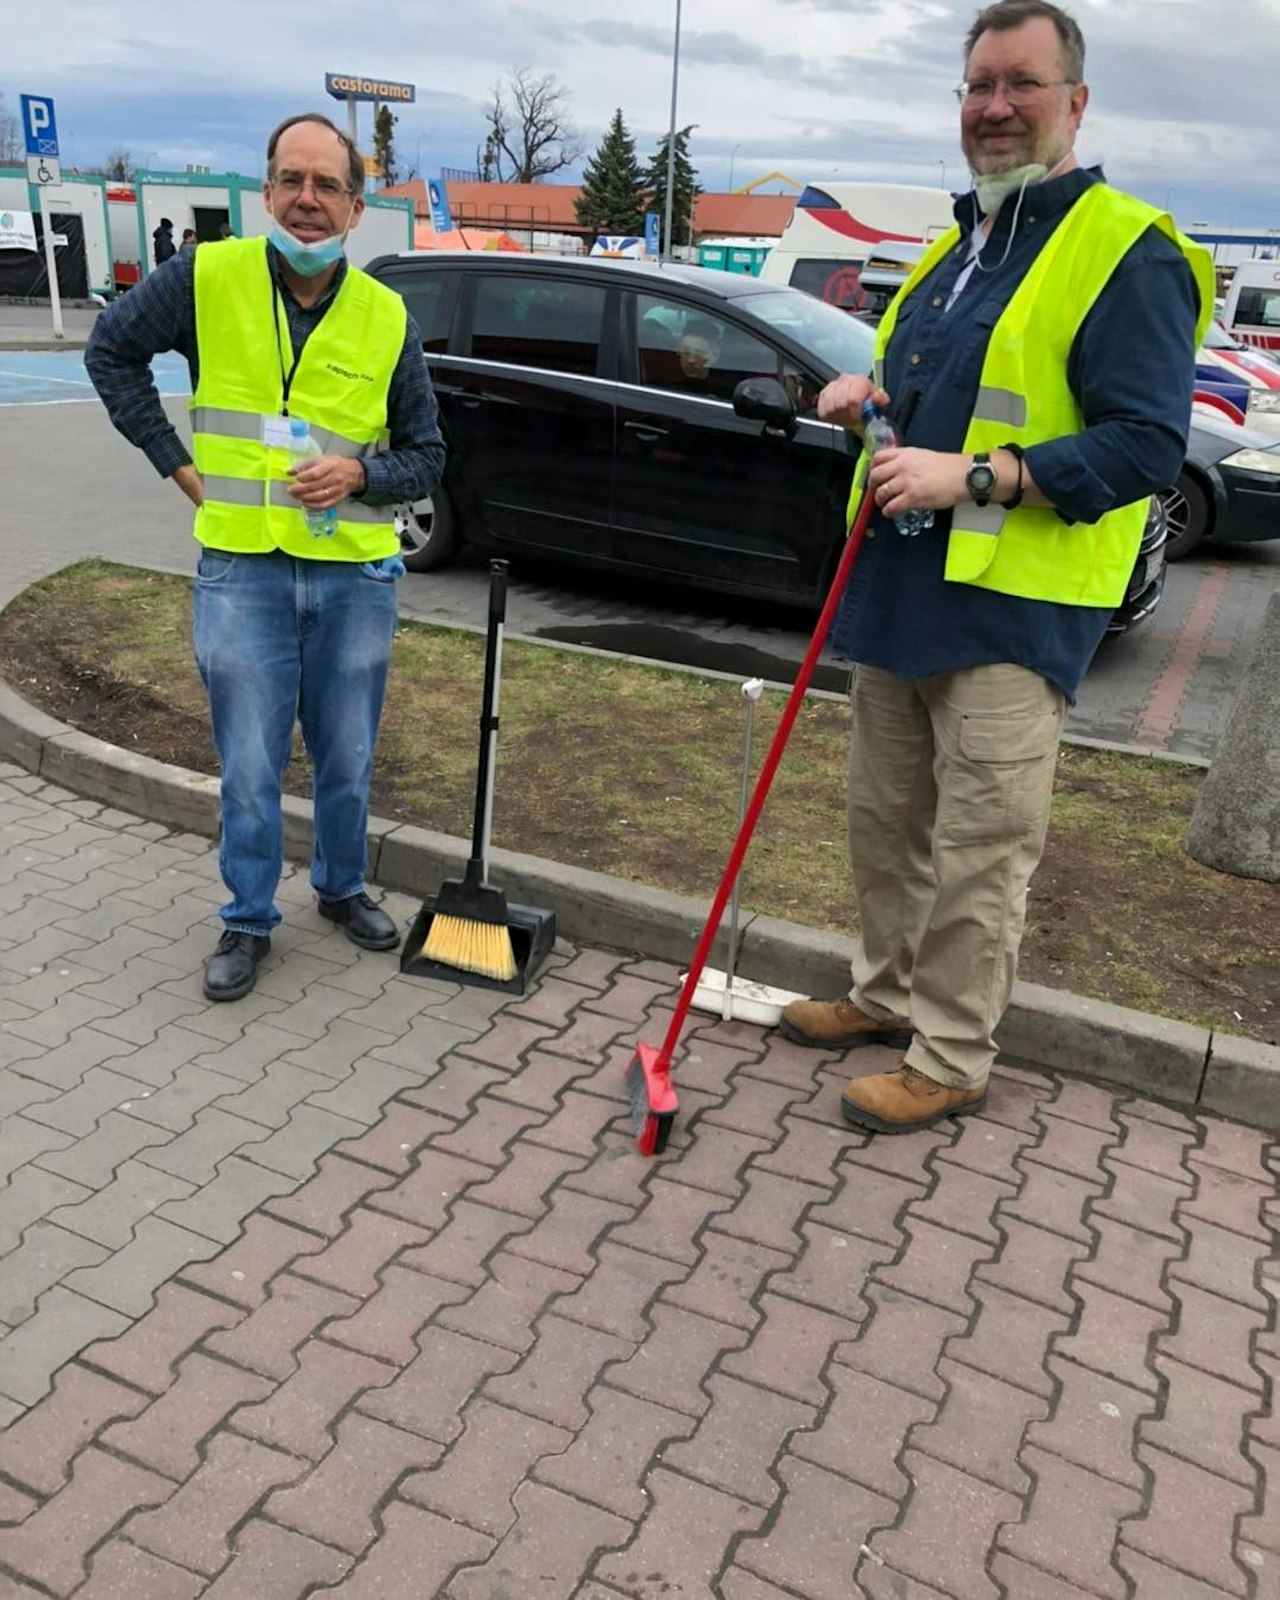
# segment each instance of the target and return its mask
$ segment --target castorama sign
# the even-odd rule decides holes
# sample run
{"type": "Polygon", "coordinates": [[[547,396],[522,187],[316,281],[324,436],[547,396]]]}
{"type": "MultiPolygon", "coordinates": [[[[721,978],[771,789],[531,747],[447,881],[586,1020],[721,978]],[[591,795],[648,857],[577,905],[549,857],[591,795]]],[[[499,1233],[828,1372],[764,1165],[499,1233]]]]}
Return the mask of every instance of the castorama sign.
{"type": "Polygon", "coordinates": [[[326,73],[325,80],[326,93],[335,98],[377,102],[413,103],[416,98],[416,86],[412,84],[391,82],[338,73],[326,73]]]}

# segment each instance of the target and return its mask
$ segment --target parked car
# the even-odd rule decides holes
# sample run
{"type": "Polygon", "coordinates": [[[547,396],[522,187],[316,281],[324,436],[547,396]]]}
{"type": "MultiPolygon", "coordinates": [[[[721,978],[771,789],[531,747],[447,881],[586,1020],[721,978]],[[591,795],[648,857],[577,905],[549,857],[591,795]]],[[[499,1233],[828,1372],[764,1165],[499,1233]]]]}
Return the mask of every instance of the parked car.
{"type": "Polygon", "coordinates": [[[1280,538],[1280,442],[1197,404],[1193,409],[1186,460],[1177,481],[1163,497],[1169,524],[1168,559],[1182,559],[1203,542],[1250,542],[1280,538]]]}
{"type": "MultiPolygon", "coordinates": [[[[426,572],[448,561],[462,540],[513,554],[523,552],[811,608],[825,596],[845,534],[845,512],[858,449],[848,433],[816,418],[816,398],[839,372],[870,370],[875,335],[858,319],[790,287],[698,268],[615,261],[435,252],[379,257],[368,270],[402,295],[421,329],[450,453],[442,484],[428,500],[401,511],[399,522],[407,567],[426,572]]],[[[1120,631],[1150,614],[1163,582],[1164,519],[1155,511],[1115,626],[1120,631]]]]}
{"type": "Polygon", "coordinates": [[[1271,354],[1242,344],[1215,321],[1210,327],[1197,357],[1195,398],[1197,402],[1219,411],[1230,420],[1247,425],[1275,441],[1280,439],[1280,363],[1271,354]]]}

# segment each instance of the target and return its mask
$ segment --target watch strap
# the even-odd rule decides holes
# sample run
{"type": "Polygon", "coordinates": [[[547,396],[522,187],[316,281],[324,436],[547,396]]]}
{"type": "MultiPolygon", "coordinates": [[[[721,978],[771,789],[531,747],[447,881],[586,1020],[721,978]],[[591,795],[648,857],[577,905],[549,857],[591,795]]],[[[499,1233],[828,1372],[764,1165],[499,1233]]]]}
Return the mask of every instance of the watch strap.
{"type": "Polygon", "coordinates": [[[1016,509],[1022,502],[1024,491],[1024,460],[1025,452],[1020,445],[1013,443],[1008,443],[999,447],[1014,457],[1017,461],[1018,471],[1017,485],[1011,498],[1003,502],[1005,509],[1010,510],[1016,509]]]}

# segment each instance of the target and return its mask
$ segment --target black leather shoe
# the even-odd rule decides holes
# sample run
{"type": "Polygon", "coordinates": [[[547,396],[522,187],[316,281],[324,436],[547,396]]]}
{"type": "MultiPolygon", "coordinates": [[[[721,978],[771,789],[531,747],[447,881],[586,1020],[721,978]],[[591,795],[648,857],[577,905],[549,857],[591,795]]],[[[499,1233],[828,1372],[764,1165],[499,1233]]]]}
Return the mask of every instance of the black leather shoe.
{"type": "Polygon", "coordinates": [[[271,945],[270,937],[227,930],[222,936],[215,951],[206,964],[204,972],[203,991],[206,998],[212,1001],[234,1001],[247,995],[255,985],[258,965],[269,952],[271,945]]]}
{"type": "Polygon", "coordinates": [[[343,927],[349,940],[362,948],[373,950],[392,950],[400,943],[400,935],[392,919],[363,892],[344,900],[333,902],[319,901],[319,912],[325,918],[343,927]]]}

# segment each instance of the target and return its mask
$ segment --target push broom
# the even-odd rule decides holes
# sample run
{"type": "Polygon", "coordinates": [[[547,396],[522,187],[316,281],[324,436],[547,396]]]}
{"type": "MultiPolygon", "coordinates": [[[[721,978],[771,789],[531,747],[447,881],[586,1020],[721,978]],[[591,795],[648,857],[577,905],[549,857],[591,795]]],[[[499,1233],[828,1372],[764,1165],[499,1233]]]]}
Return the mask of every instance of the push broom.
{"type": "Polygon", "coordinates": [[[492,821],[498,727],[498,702],[503,628],[505,623],[508,563],[496,560],[490,563],[491,572],[475,809],[471,851],[462,880],[443,881],[434,902],[434,913],[421,954],[424,961],[476,974],[500,985],[514,981],[518,972],[505,893],[487,883],[487,863],[492,821]]]}
{"type": "Polygon", "coordinates": [[[874,496],[868,491],[863,496],[820,616],[753,791],[721,881],[681,990],[661,1048],[640,1043],[626,1070],[626,1085],[637,1149],[641,1155],[660,1155],[666,1147],[679,1103],[671,1081],[672,1060],[731,893],[789,737],[874,510],[874,496]]]}

